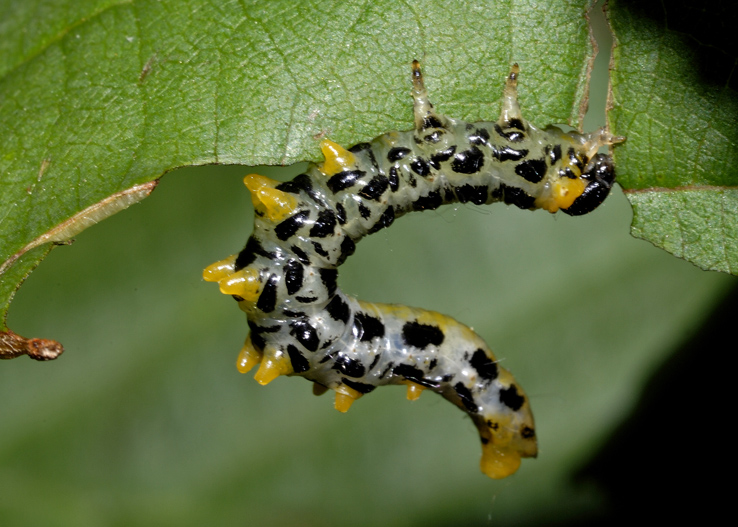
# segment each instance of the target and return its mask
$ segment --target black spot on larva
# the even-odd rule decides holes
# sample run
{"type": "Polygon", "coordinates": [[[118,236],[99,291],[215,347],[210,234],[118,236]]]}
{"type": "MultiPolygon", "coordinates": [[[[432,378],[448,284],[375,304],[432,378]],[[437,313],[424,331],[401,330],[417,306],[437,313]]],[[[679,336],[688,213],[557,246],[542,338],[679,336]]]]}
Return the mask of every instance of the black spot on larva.
{"type": "Polygon", "coordinates": [[[408,182],[411,187],[415,188],[417,185],[417,181],[415,177],[412,173],[408,173],[408,182]]]}
{"type": "Polygon", "coordinates": [[[433,191],[426,196],[422,196],[417,199],[412,205],[414,210],[418,211],[427,210],[435,210],[443,204],[443,200],[439,191],[433,191]]]}
{"type": "Polygon", "coordinates": [[[393,362],[389,362],[389,363],[381,373],[378,378],[381,379],[383,379],[392,369],[394,364],[393,362]]]}
{"type": "Polygon", "coordinates": [[[356,312],[354,315],[354,336],[363,342],[368,342],[375,338],[382,338],[385,334],[385,327],[381,320],[377,318],[362,312],[356,312]]]}
{"type": "Polygon", "coordinates": [[[343,384],[352,388],[358,392],[364,394],[370,393],[372,391],[376,388],[375,386],[350,380],[351,379],[343,378],[341,380],[343,384]]]}
{"type": "Polygon", "coordinates": [[[247,321],[250,330],[252,335],[254,334],[275,333],[281,329],[281,325],[269,326],[261,326],[251,321],[247,321]]]}
{"type": "Polygon", "coordinates": [[[346,171],[340,172],[331,177],[327,182],[327,186],[334,194],[351,187],[366,174],[364,171],[356,170],[352,170],[350,171],[346,171]]]}
{"type": "Polygon", "coordinates": [[[551,151],[550,156],[551,164],[552,164],[556,163],[560,158],[561,160],[562,152],[561,145],[559,144],[555,144],[557,145],[554,145],[551,151]]]}
{"type": "Polygon", "coordinates": [[[293,318],[303,318],[306,316],[305,312],[301,311],[297,311],[289,309],[283,309],[282,312],[286,317],[293,318]]]}
{"type": "Polygon", "coordinates": [[[441,130],[434,130],[434,131],[429,134],[428,134],[423,137],[423,141],[427,143],[435,143],[439,142],[445,131],[441,130]]]}
{"type": "Polygon", "coordinates": [[[312,241],[311,243],[313,246],[315,252],[319,255],[325,258],[329,258],[329,254],[323,247],[320,243],[316,241],[312,241]]]}
{"type": "Polygon", "coordinates": [[[456,150],[456,146],[452,144],[452,146],[442,151],[432,155],[430,159],[429,163],[434,169],[439,170],[442,162],[448,161],[454,154],[456,150]]]}
{"type": "Polygon", "coordinates": [[[378,221],[369,229],[369,234],[372,234],[377,231],[389,226],[394,222],[395,218],[395,212],[393,206],[388,206],[386,210],[382,214],[378,221]]]}
{"type": "Polygon", "coordinates": [[[485,437],[480,437],[480,440],[483,445],[485,445],[489,443],[489,439],[485,437]]]}
{"type": "Polygon", "coordinates": [[[511,187],[501,184],[493,193],[493,197],[501,199],[507,204],[512,204],[522,209],[534,209],[535,198],[527,194],[524,190],[515,187],[511,187]]]}
{"type": "Polygon", "coordinates": [[[338,266],[342,265],[348,257],[352,255],[355,251],[356,246],[354,241],[348,236],[345,235],[340,247],[341,252],[336,264],[338,266]]]}
{"type": "Polygon", "coordinates": [[[530,439],[534,437],[535,437],[535,430],[527,426],[524,426],[521,430],[521,436],[525,439],[530,439]]]}
{"type": "Polygon", "coordinates": [[[301,211],[279,223],[274,229],[274,231],[280,241],[284,241],[292,236],[302,227],[309,217],[309,211],[301,211]]]}
{"type": "Polygon", "coordinates": [[[454,385],[454,389],[456,392],[465,408],[471,413],[478,413],[479,409],[477,404],[474,401],[473,395],[469,389],[462,383],[460,382],[454,385]]]}
{"type": "Polygon", "coordinates": [[[503,131],[499,124],[495,124],[494,127],[496,133],[507,140],[514,143],[524,141],[525,136],[522,132],[516,131],[511,131],[507,132],[503,131]]]}
{"type": "Polygon", "coordinates": [[[256,307],[265,313],[269,313],[275,310],[276,305],[276,301],[279,278],[276,274],[272,274],[267,281],[257,301],[256,307]]]}
{"type": "Polygon", "coordinates": [[[332,369],[339,371],[345,375],[356,378],[363,377],[365,374],[365,368],[358,360],[352,359],[340,353],[339,353],[334,362],[332,369]]]}
{"type": "Polygon", "coordinates": [[[307,174],[300,174],[290,181],[281,183],[275,187],[278,190],[294,194],[299,194],[301,190],[305,191],[307,194],[311,194],[313,189],[311,180],[307,174]]]}
{"type": "Polygon", "coordinates": [[[317,301],[317,297],[297,296],[295,298],[298,302],[306,304],[309,304],[317,301]]]}
{"type": "Polygon", "coordinates": [[[523,405],[525,400],[523,396],[518,393],[516,385],[512,384],[510,387],[500,390],[500,394],[499,396],[500,402],[509,408],[514,411],[518,411],[523,405]]]}
{"type": "Polygon", "coordinates": [[[389,186],[389,181],[387,177],[381,175],[377,175],[370,180],[361,190],[358,194],[362,197],[368,199],[378,201],[389,186]]]}
{"type": "Polygon", "coordinates": [[[371,216],[371,210],[367,207],[361,203],[358,206],[359,212],[362,218],[367,219],[371,216]]]}
{"type": "Polygon", "coordinates": [[[494,422],[488,419],[486,423],[489,428],[495,431],[499,429],[499,424],[498,422],[494,422]]]}
{"type": "Polygon", "coordinates": [[[251,341],[255,348],[260,351],[264,351],[263,350],[266,344],[266,339],[260,334],[252,332],[250,335],[251,341]]]}
{"type": "Polygon", "coordinates": [[[276,254],[265,250],[258,239],[253,236],[251,236],[248,240],[244,248],[238,255],[234,265],[235,271],[241,270],[254,262],[257,256],[262,256],[269,259],[276,259],[276,254]]]}
{"type": "Polygon", "coordinates": [[[573,147],[570,147],[567,152],[567,154],[569,158],[571,164],[578,167],[581,171],[584,167],[583,163],[582,162],[577,156],[575,151],[573,147]]]}
{"type": "Polygon", "coordinates": [[[485,185],[475,186],[467,184],[456,188],[456,195],[460,203],[465,203],[470,202],[479,205],[486,203],[488,196],[488,189],[485,185]]]}
{"type": "Polygon", "coordinates": [[[377,353],[371,363],[367,370],[370,371],[374,368],[379,361],[381,357],[381,353],[377,353]]]}
{"type": "Polygon", "coordinates": [[[293,295],[301,289],[303,284],[304,271],[304,267],[299,261],[292,259],[285,265],[285,282],[288,294],[293,295]]]}
{"type": "Polygon", "coordinates": [[[337,222],[335,213],[329,209],[324,209],[319,211],[318,216],[313,225],[310,231],[310,237],[324,238],[334,234],[335,229],[337,222]]]}
{"type": "Polygon", "coordinates": [[[426,160],[420,157],[418,157],[410,163],[410,167],[412,171],[422,177],[427,176],[430,172],[430,167],[426,160]]]}
{"type": "Polygon", "coordinates": [[[387,155],[388,162],[395,162],[400,160],[407,156],[411,151],[411,149],[403,147],[395,147],[390,149],[387,155]]]}
{"type": "Polygon", "coordinates": [[[310,324],[308,319],[301,319],[299,320],[293,320],[290,324],[290,334],[308,350],[314,352],[317,350],[320,343],[316,328],[310,324]]]}
{"type": "Polygon", "coordinates": [[[480,377],[488,381],[491,381],[497,378],[499,374],[497,364],[487,356],[483,349],[477,349],[471,357],[470,363],[477,372],[480,377]]]}
{"type": "Polygon", "coordinates": [[[428,116],[423,119],[423,123],[422,127],[423,129],[434,128],[443,128],[443,124],[437,117],[433,116],[428,116]]]}
{"type": "Polygon", "coordinates": [[[521,131],[525,131],[526,129],[524,125],[521,120],[516,118],[512,118],[507,121],[507,127],[510,128],[516,129],[521,131]]]}
{"type": "Polygon", "coordinates": [[[402,331],[404,340],[406,344],[422,349],[426,348],[429,345],[439,346],[444,340],[444,335],[441,329],[435,325],[422,324],[416,321],[405,323],[402,331]]]}
{"type": "Polygon", "coordinates": [[[473,174],[480,171],[484,164],[484,155],[478,147],[472,146],[470,149],[456,153],[452,162],[451,167],[454,172],[466,174],[473,174]]]}
{"type": "Polygon", "coordinates": [[[468,140],[470,144],[478,145],[487,143],[490,138],[489,132],[483,128],[479,128],[474,131],[474,133],[469,136],[468,140]]]}
{"type": "Polygon", "coordinates": [[[328,298],[334,295],[337,288],[337,277],[338,273],[337,269],[328,269],[322,268],[318,270],[321,276],[321,280],[325,287],[328,293],[328,298]]]}
{"type": "Polygon", "coordinates": [[[297,373],[301,373],[309,370],[310,366],[309,362],[301,352],[294,346],[290,344],[287,348],[288,355],[289,355],[293,370],[297,373]]]}
{"type": "Polygon", "coordinates": [[[351,153],[357,154],[366,150],[371,150],[371,144],[366,142],[356,144],[348,149],[351,153]]]}
{"type": "Polygon", "coordinates": [[[348,322],[350,314],[349,306],[341,297],[340,295],[335,295],[327,305],[326,310],[328,313],[334,320],[343,322],[344,324],[348,322]]]}
{"type": "Polygon", "coordinates": [[[339,223],[339,224],[344,225],[346,222],[347,217],[346,216],[346,211],[344,207],[341,203],[337,203],[335,207],[336,209],[336,217],[339,223]]]}
{"type": "Polygon", "coordinates": [[[237,301],[238,302],[240,302],[244,300],[244,298],[237,295],[231,295],[233,299],[237,301]]]}
{"type": "Polygon", "coordinates": [[[424,378],[424,372],[420,369],[408,364],[401,364],[394,367],[392,373],[403,377],[422,386],[433,388],[438,388],[439,383],[424,378]]]}
{"type": "Polygon", "coordinates": [[[545,175],[547,170],[545,159],[531,159],[519,163],[515,168],[516,174],[533,183],[537,183],[541,181],[545,175]]]}
{"type": "Polygon", "coordinates": [[[517,161],[523,158],[528,155],[529,151],[525,149],[516,150],[509,147],[510,146],[506,146],[500,149],[496,149],[493,154],[495,158],[501,162],[510,161],[517,161]]]}
{"type": "Polygon", "coordinates": [[[399,178],[397,168],[393,166],[394,167],[390,167],[388,180],[390,188],[392,192],[396,192],[399,187],[399,178]]]}
{"type": "Polygon", "coordinates": [[[293,253],[297,256],[301,263],[305,265],[310,265],[310,261],[308,255],[300,248],[296,246],[291,246],[290,248],[293,253]]]}

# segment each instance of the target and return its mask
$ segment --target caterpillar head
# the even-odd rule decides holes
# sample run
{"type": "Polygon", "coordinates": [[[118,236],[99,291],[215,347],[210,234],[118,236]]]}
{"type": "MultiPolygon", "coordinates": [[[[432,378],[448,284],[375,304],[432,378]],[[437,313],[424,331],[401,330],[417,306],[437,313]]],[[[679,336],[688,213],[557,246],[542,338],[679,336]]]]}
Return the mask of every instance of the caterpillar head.
{"type": "Polygon", "coordinates": [[[577,216],[589,213],[599,206],[605,199],[609,193],[615,180],[615,173],[612,159],[609,155],[601,154],[596,154],[587,165],[580,178],[586,183],[586,187],[580,196],[576,198],[569,207],[560,209],[565,213],[572,216],[577,216]]]}

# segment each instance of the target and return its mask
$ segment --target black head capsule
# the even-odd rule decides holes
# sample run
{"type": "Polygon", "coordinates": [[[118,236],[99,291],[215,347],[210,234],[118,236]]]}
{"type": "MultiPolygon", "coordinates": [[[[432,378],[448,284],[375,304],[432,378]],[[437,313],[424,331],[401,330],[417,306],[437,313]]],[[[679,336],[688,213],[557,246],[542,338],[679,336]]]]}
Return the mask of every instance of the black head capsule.
{"type": "Polygon", "coordinates": [[[561,210],[567,214],[573,216],[577,216],[587,214],[597,208],[605,199],[608,195],[615,180],[615,173],[613,163],[611,157],[605,154],[596,154],[588,164],[582,176],[588,183],[583,193],[574,201],[570,207],[561,210]]]}

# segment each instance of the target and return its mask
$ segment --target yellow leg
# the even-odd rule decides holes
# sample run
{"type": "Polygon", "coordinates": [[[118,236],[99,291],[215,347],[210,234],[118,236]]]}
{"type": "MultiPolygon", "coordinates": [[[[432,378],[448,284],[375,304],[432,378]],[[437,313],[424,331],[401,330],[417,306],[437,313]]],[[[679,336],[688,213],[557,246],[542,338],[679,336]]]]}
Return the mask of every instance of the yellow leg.
{"type": "Polygon", "coordinates": [[[223,294],[239,296],[249,302],[255,302],[259,297],[261,287],[259,271],[252,268],[245,268],[219,281],[219,286],[220,290],[223,294]]]}
{"type": "Polygon", "coordinates": [[[254,347],[249,335],[246,340],[245,343],[238,356],[236,364],[237,368],[240,373],[247,373],[257,364],[261,362],[263,358],[263,354],[254,347]]]}
{"type": "Polygon", "coordinates": [[[361,393],[347,386],[343,385],[336,390],[334,406],[337,410],[343,413],[347,412],[355,400],[361,397],[361,393]]]}
{"type": "Polygon", "coordinates": [[[278,354],[266,354],[266,353],[254,378],[260,385],[266,385],[276,378],[281,375],[288,375],[294,372],[291,362],[288,356],[282,352],[278,352],[278,354]]]}
{"type": "Polygon", "coordinates": [[[418,399],[425,388],[418,384],[411,381],[407,381],[407,400],[414,401],[418,399]]]}
{"type": "Polygon", "coordinates": [[[234,273],[234,268],[237,255],[233,255],[225,259],[214,263],[208,266],[203,272],[203,280],[210,282],[218,282],[234,273]]]}

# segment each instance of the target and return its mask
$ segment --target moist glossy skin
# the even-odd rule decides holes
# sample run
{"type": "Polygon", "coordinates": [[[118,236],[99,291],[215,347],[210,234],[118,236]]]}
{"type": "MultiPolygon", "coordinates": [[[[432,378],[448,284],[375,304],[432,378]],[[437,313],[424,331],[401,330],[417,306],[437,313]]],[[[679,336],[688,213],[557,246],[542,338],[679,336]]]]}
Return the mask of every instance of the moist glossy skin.
{"type": "Polygon", "coordinates": [[[536,457],[537,449],[534,422],[527,396],[508,371],[498,365],[488,346],[469,327],[438,313],[403,306],[362,302],[343,293],[337,286],[337,267],[351,255],[361,237],[387,227],[406,212],[436,209],[447,202],[485,204],[500,201],[526,209],[563,210],[573,215],[588,213],[603,201],[615,179],[610,157],[596,153],[599,147],[622,141],[602,129],[590,134],[567,133],[553,126],[541,131],[525,121],[520,113],[516,89],[518,68],[515,64],[506,80],[500,119],[496,122],[467,123],[437,114],[427,96],[418,62],[413,62],[414,131],[392,132],[347,150],[327,140],[320,144],[326,160],[285,184],[254,174],[245,177],[256,211],[254,231],[243,251],[205,269],[204,279],[219,282],[221,292],[234,296],[247,316],[250,333],[238,358],[238,369],[244,373],[259,363],[256,380],[265,385],[279,375],[300,375],[314,382],[314,393],[335,390],[335,407],[344,413],[356,399],[384,384],[406,384],[409,399],[416,399],[423,389],[435,391],[465,411],[477,426],[483,446],[481,470],[491,478],[503,478],[517,471],[522,457],[536,457]]]}

